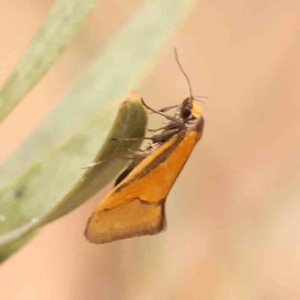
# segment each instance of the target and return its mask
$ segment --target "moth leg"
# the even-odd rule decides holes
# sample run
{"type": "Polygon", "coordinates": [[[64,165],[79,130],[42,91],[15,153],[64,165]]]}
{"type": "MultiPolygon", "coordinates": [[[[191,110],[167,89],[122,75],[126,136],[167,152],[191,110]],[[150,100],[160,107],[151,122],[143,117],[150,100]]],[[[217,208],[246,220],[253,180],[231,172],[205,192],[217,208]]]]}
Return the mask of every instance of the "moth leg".
{"type": "Polygon", "coordinates": [[[156,129],[146,129],[150,132],[155,132],[163,130],[168,128],[168,126],[163,126],[165,127],[161,127],[156,129]]]}
{"type": "Polygon", "coordinates": [[[173,106],[169,106],[159,109],[158,111],[163,113],[175,108],[179,106],[177,105],[171,105],[173,106]]]}
{"type": "Polygon", "coordinates": [[[142,97],[141,100],[141,101],[144,106],[148,109],[154,113],[158,114],[166,118],[167,119],[181,124],[182,122],[183,124],[182,120],[179,120],[178,118],[170,116],[161,112],[158,110],[153,109],[146,104],[143,99],[142,97]]]}
{"type": "Polygon", "coordinates": [[[174,122],[169,122],[168,124],[162,127],[155,129],[148,129],[149,132],[155,132],[163,130],[167,131],[167,130],[182,128],[182,123],[174,122]]]}
{"type": "Polygon", "coordinates": [[[143,155],[144,155],[143,153],[147,152],[146,148],[145,150],[140,149],[138,150],[130,148],[127,148],[128,153],[129,153],[133,156],[139,155],[140,152],[142,156],[143,155]]]}
{"type": "Polygon", "coordinates": [[[166,130],[162,132],[159,134],[152,136],[151,140],[152,140],[153,143],[157,143],[161,144],[165,142],[172,137],[172,136],[180,131],[180,128],[173,128],[175,129],[166,130]]]}
{"type": "Polygon", "coordinates": [[[100,161],[94,162],[91,163],[86,166],[80,168],[83,169],[88,169],[93,168],[98,165],[102,163],[101,159],[100,161]]]}
{"type": "MultiPolygon", "coordinates": [[[[128,152],[132,152],[119,157],[114,157],[114,159],[133,160],[135,158],[135,154],[136,155],[134,150],[130,149],[131,151],[128,152]]],[[[100,161],[93,162],[86,166],[81,168],[82,169],[88,169],[93,168],[101,164],[104,161],[98,160],[100,161]]],[[[130,148],[126,149],[129,150],[129,149],[130,148]]]]}
{"type": "Polygon", "coordinates": [[[139,138],[123,138],[125,139],[121,138],[123,139],[115,138],[111,138],[110,142],[111,141],[122,141],[120,142],[131,141],[146,140],[150,140],[153,138],[149,137],[143,137],[139,138]]]}

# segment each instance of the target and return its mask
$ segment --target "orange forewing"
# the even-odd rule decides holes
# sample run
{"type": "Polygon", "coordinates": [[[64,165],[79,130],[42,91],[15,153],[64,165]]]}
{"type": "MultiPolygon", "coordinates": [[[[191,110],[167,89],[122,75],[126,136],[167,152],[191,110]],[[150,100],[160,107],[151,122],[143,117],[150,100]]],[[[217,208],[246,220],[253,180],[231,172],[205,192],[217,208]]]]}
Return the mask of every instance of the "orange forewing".
{"type": "Polygon", "coordinates": [[[137,236],[154,234],[160,232],[164,226],[164,203],[169,192],[179,174],[197,142],[201,136],[204,124],[202,115],[189,126],[175,135],[155,150],[136,167],[132,171],[123,181],[114,188],[98,206],[89,219],[85,232],[86,237],[90,242],[97,243],[105,243],[126,238],[137,236]]]}

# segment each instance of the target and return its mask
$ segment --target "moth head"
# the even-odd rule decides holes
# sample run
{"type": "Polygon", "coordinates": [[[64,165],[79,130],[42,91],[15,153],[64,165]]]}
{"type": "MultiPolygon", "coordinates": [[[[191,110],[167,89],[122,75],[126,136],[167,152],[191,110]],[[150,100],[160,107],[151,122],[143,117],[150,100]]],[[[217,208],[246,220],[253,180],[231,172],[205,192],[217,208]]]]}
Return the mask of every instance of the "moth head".
{"type": "Polygon", "coordinates": [[[187,97],[183,102],[180,108],[180,117],[185,121],[191,120],[198,119],[202,116],[202,110],[201,106],[197,103],[193,97],[187,97]]]}

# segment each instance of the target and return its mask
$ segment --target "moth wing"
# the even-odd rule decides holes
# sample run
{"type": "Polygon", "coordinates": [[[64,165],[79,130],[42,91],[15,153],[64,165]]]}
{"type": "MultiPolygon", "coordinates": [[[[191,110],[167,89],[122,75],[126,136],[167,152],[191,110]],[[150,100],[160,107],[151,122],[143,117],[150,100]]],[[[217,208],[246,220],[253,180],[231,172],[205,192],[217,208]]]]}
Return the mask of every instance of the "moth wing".
{"type": "Polygon", "coordinates": [[[165,222],[164,201],[157,203],[150,203],[136,198],[110,209],[96,210],[89,219],[85,234],[87,239],[91,242],[96,243],[104,243],[127,238],[144,235],[152,235],[161,232],[165,226],[165,222]]]}
{"type": "Polygon", "coordinates": [[[88,222],[85,233],[86,237],[90,242],[97,243],[105,243],[126,238],[144,235],[152,235],[160,232],[164,228],[165,222],[165,215],[164,208],[165,200],[170,190],[194,147],[201,135],[203,123],[201,129],[176,134],[146,158],[117,186],[112,191],[100,204],[93,213],[88,222]]]}

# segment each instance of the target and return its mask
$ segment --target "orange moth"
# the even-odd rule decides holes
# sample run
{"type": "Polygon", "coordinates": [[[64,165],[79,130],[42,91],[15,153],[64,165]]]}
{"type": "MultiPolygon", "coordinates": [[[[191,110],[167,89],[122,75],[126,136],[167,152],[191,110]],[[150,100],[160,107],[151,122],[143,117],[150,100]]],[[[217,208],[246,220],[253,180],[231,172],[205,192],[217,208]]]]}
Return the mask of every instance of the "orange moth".
{"type": "MultiPolygon", "coordinates": [[[[167,125],[159,130],[159,133],[153,136],[150,153],[144,152],[139,152],[134,158],[130,167],[124,171],[118,179],[115,187],[102,201],[96,208],[89,219],[86,227],[85,234],[87,240],[93,243],[106,243],[127,238],[139,236],[156,234],[162,231],[165,225],[165,201],[172,187],[190,155],[196,144],[201,137],[204,125],[204,120],[202,116],[202,110],[200,106],[193,97],[190,89],[190,97],[186,98],[177,108],[175,115],[171,116],[165,114],[166,111],[173,107],[162,109],[157,111],[150,108],[143,102],[145,106],[153,112],[164,116],[170,121],[167,125]]],[[[186,73],[182,70],[187,79],[186,73]]]]}

